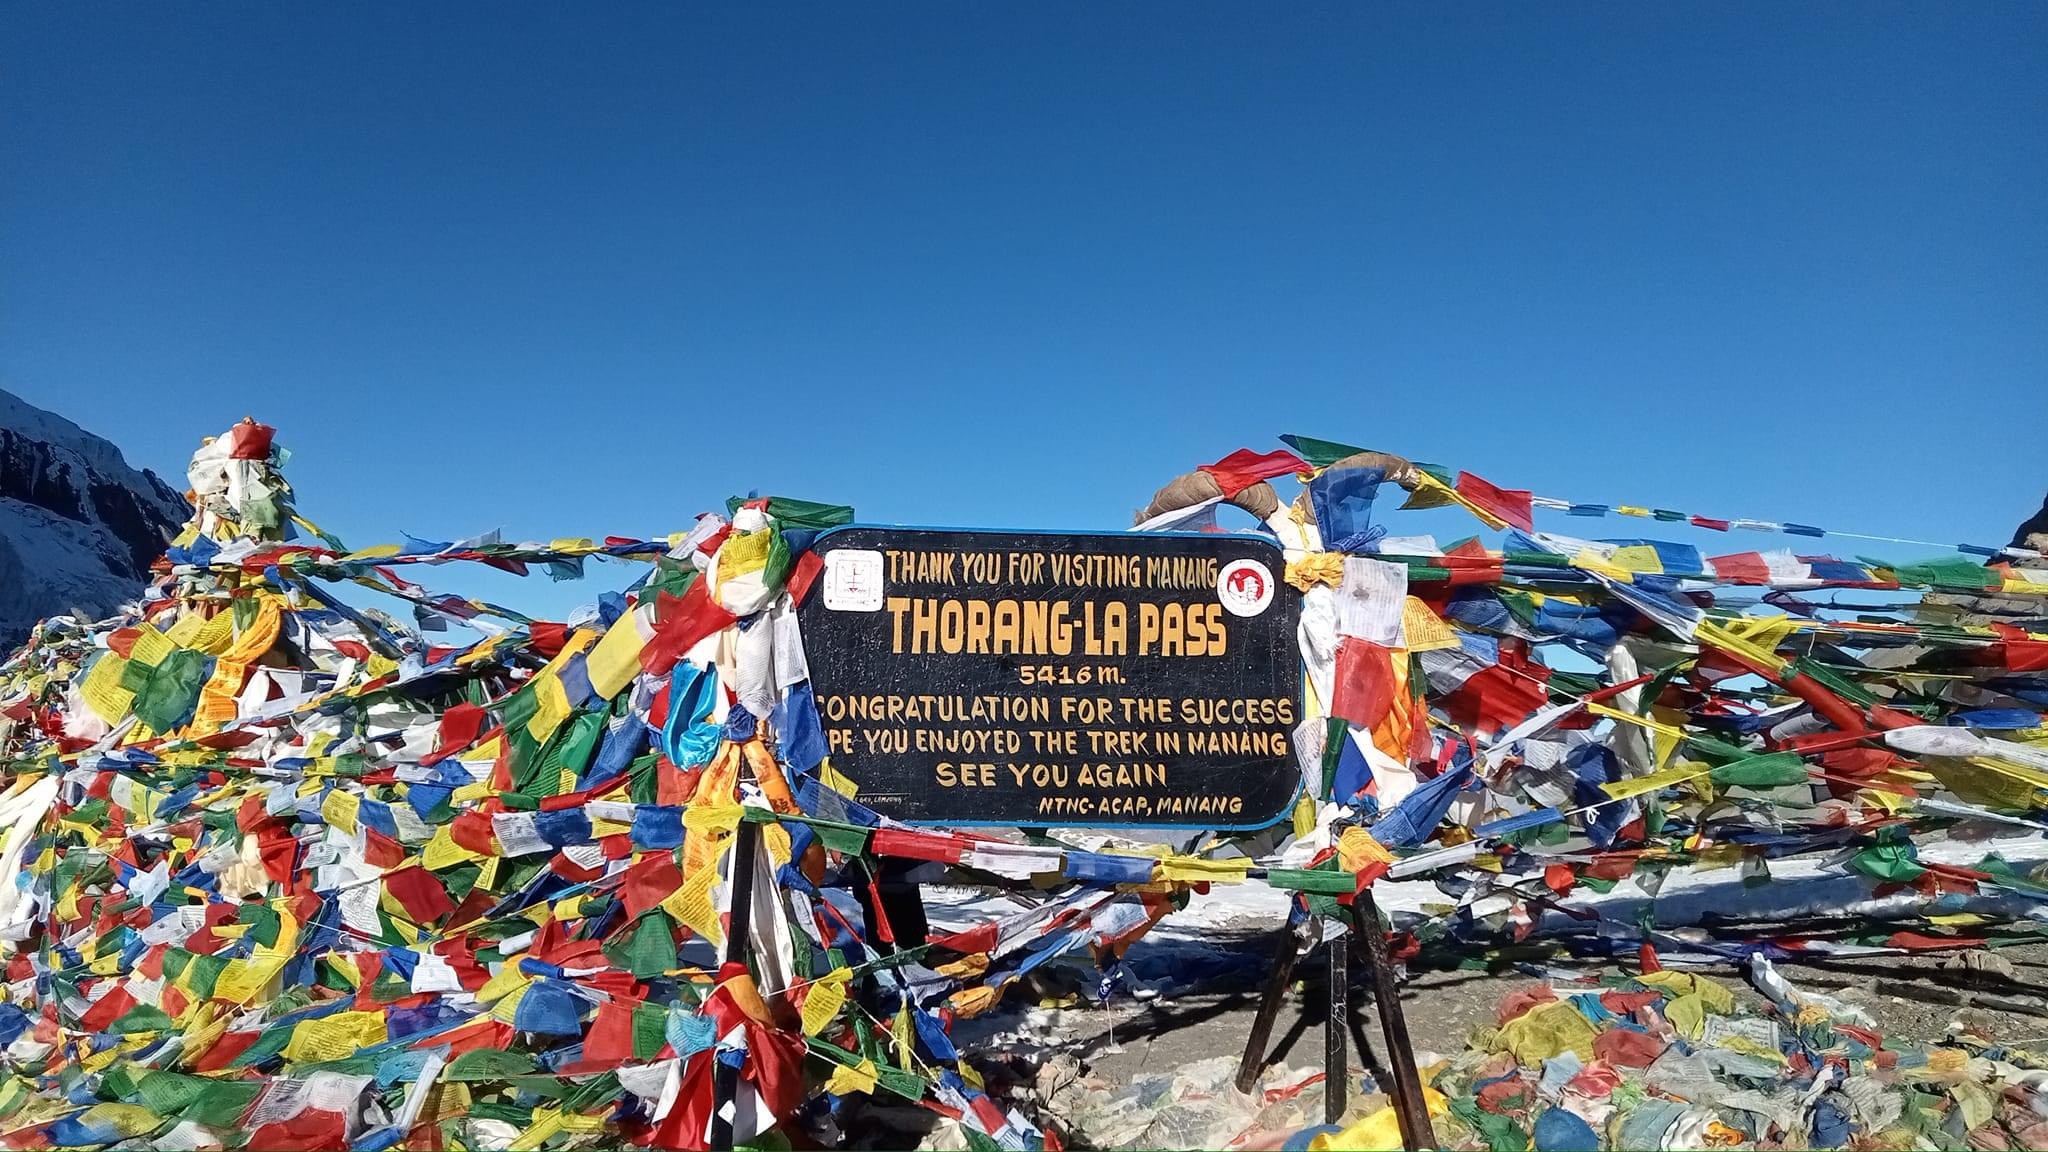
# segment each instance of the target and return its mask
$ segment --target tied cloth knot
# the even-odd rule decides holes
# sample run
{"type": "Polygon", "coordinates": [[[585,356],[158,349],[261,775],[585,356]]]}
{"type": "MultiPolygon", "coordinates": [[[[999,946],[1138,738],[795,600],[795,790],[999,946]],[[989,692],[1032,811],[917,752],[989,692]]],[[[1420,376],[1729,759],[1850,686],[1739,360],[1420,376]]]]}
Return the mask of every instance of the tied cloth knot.
{"type": "Polygon", "coordinates": [[[1345,558],[1341,553],[1320,552],[1308,554],[1298,560],[1289,561],[1285,568],[1284,577],[1286,582],[1302,592],[1306,592],[1319,583],[1336,589],[1342,585],[1345,558]]]}

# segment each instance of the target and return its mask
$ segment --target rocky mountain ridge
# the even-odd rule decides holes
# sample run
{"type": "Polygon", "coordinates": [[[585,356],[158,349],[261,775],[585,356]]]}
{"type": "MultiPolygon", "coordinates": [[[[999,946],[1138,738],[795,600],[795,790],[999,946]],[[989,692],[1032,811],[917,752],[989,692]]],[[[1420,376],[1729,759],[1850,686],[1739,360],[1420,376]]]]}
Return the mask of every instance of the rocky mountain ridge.
{"type": "Polygon", "coordinates": [[[135,595],[147,579],[149,567],[189,513],[180,492],[151,471],[130,467],[117,446],[0,388],[0,653],[23,641],[38,618],[72,611],[92,617],[104,616],[135,595]]]}

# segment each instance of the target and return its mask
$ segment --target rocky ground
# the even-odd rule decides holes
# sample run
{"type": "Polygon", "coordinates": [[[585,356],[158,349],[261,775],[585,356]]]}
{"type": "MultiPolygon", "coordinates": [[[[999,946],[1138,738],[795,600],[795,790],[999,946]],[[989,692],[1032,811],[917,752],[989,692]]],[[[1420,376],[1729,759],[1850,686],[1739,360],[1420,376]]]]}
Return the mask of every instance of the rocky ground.
{"type": "MultiPolygon", "coordinates": [[[[957,1025],[955,1042],[990,1082],[1064,1130],[1069,1146],[1187,1147],[1192,1146],[1279,1147],[1288,1133],[1321,1121],[1329,969],[1321,949],[1299,963],[1269,1044],[1261,1093],[1247,1099],[1228,1088],[1244,1050],[1275,949],[1271,928],[1227,918],[1177,927],[1171,919],[1129,956],[1135,974],[1159,993],[1146,1001],[1121,993],[1105,1009],[1092,1001],[1093,970],[1078,963],[1047,965],[992,1014],[957,1025]]],[[[1918,1045],[1940,1042],[1962,1021],[2008,1044],[2048,1044],[2048,1005],[2034,996],[2048,981],[2048,943],[1966,953],[1860,957],[1779,966],[1804,991],[1833,995],[1870,1013],[1886,1037],[1918,1045]]],[[[1462,1051],[1474,1028],[1492,1026],[1500,1001],[1521,989],[1561,981],[1504,968],[1415,972],[1402,987],[1402,1003],[1412,1043],[1422,1064],[1462,1051]]],[[[1354,1119],[1386,1103],[1377,1087],[1390,1083],[1379,1020],[1363,964],[1352,957],[1346,1117],[1354,1119]]],[[[966,1147],[956,1132],[908,1109],[883,1109],[850,1134],[858,1146],[891,1147],[913,1136],[933,1148],[966,1147]]],[[[1765,1004],[1732,968],[1702,971],[1734,990],[1745,1008],[1765,1004]]],[[[1595,981],[1617,968],[1564,961],[1550,966],[1595,981]]]]}

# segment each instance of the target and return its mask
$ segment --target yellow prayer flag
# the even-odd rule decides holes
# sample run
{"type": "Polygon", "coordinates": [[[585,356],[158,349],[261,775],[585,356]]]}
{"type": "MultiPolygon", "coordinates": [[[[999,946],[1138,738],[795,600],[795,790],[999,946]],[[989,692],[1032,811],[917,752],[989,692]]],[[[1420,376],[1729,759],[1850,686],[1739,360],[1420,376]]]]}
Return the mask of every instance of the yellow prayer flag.
{"type": "Polygon", "coordinates": [[[1586,708],[1591,712],[1621,722],[1626,723],[1669,738],[1683,739],[1685,735],[1683,730],[1595,701],[1587,701],[1586,708]]]}
{"type": "Polygon", "coordinates": [[[537,742],[544,744],[571,713],[565,690],[558,674],[548,670],[536,675],[534,683],[535,696],[538,707],[526,726],[527,734],[537,742]]]}
{"type": "Polygon", "coordinates": [[[129,655],[129,659],[151,665],[158,665],[178,647],[152,626],[144,625],[139,628],[137,637],[129,655]]]}
{"type": "Polygon", "coordinates": [[[489,1005],[508,997],[531,982],[532,978],[522,971],[517,963],[508,963],[481,988],[475,994],[479,1004],[489,1005]]]}
{"type": "Polygon", "coordinates": [[[1664,769],[1642,776],[1600,784],[1601,789],[1613,800],[1621,800],[1670,787],[1711,772],[1711,767],[1687,761],[1683,761],[1664,769]]]}
{"type": "Polygon", "coordinates": [[[543,1147],[548,1140],[564,1131],[563,1119],[559,1110],[551,1107],[538,1109],[533,1113],[533,1122],[512,1141],[511,1147],[537,1149],[543,1147]]]}
{"type": "Polygon", "coordinates": [[[768,825],[762,829],[762,845],[768,852],[771,865],[777,868],[789,863],[793,858],[793,846],[788,830],[778,823],[768,825]]]}
{"type": "Polygon", "coordinates": [[[193,642],[205,625],[196,612],[188,610],[182,613],[179,618],[165,634],[166,638],[175,646],[181,648],[192,648],[198,646],[193,642]]]}
{"type": "Polygon", "coordinates": [[[324,821],[347,835],[354,836],[358,829],[361,797],[338,786],[329,792],[321,807],[321,814],[324,821]]]}
{"type": "Polygon", "coordinates": [[[743,818],[744,809],[741,804],[734,802],[694,804],[684,810],[682,820],[686,832],[710,832],[715,831],[730,832],[736,829],[743,818]]]}
{"type": "Polygon", "coordinates": [[[1245,858],[1214,860],[1188,856],[1167,856],[1161,863],[1162,878],[1170,881],[1236,883],[1243,881],[1254,861],[1245,858]]]}
{"type": "Polygon", "coordinates": [[[716,573],[719,584],[761,570],[765,567],[772,545],[773,531],[766,529],[750,533],[735,533],[729,536],[720,548],[716,560],[716,573]]]}
{"type": "Polygon", "coordinates": [[[860,786],[835,768],[828,757],[820,763],[819,774],[820,782],[849,799],[857,798],[860,786]]]}
{"type": "Polygon", "coordinates": [[[328,1017],[301,1021],[294,1028],[283,1054],[287,1060],[311,1062],[337,1061],[354,1056],[360,1050],[383,1042],[389,1037],[383,1012],[356,1011],[339,1013],[328,1017]]]}
{"type": "Polygon", "coordinates": [[[910,1012],[909,997],[903,997],[891,1029],[891,1036],[896,1050],[898,1066],[906,1071],[914,1068],[915,1056],[912,1044],[912,1022],[910,1012]]]}
{"type": "Polygon", "coordinates": [[[660,907],[670,916],[693,931],[701,938],[715,945],[722,945],[724,938],[723,925],[710,897],[712,887],[719,881],[715,868],[706,866],[698,869],[687,876],[680,887],[661,902],[660,907]]]}
{"type": "Polygon", "coordinates": [[[878,1069],[872,1060],[865,1059],[855,1066],[836,1065],[825,1086],[825,1091],[834,1095],[844,1095],[872,1093],[878,1085],[878,1069]]]}
{"type": "Polygon", "coordinates": [[[1411,653],[1459,647],[1458,637],[1451,627],[1418,598],[1410,596],[1405,599],[1403,607],[1403,627],[1407,648],[1411,653]]]}
{"type": "Polygon", "coordinates": [[[586,660],[586,673],[593,689],[599,697],[610,700],[626,687],[641,671],[639,658],[646,641],[640,634],[635,611],[620,616],[591,651],[586,660]]]}
{"type": "Polygon", "coordinates": [[[93,713],[108,724],[115,724],[127,716],[132,709],[134,693],[120,685],[129,660],[109,651],[96,660],[90,671],[80,683],[80,695],[93,713]]]}
{"type": "Polygon", "coordinates": [[[1695,636],[1700,643],[1734,653],[1775,674],[1786,668],[1788,663],[1771,650],[1710,620],[1702,620],[1696,625],[1695,636]]]}
{"type": "Polygon", "coordinates": [[[1608,563],[1632,573],[1642,573],[1659,574],[1663,572],[1661,558],[1653,546],[1642,545],[1630,545],[1616,548],[1608,559],[1608,563]]]}
{"type": "Polygon", "coordinates": [[[809,989],[801,1011],[802,1032],[807,1036],[818,1036],[837,1015],[847,998],[847,985],[852,976],[850,968],[841,967],[817,979],[809,989]]]}
{"type": "Polygon", "coordinates": [[[1625,567],[1613,563],[1600,552],[1593,549],[1583,549],[1570,560],[1571,564],[1578,569],[1623,582],[1631,582],[1634,574],[1625,567]]]}
{"type": "Polygon", "coordinates": [[[454,841],[446,824],[437,827],[432,837],[423,850],[422,865],[430,871],[438,871],[457,864],[480,860],[485,857],[454,841]]]}
{"type": "Polygon", "coordinates": [[[1357,827],[1346,828],[1339,840],[1338,847],[1340,864],[1345,871],[1357,873],[1374,864],[1391,864],[1394,858],[1391,852],[1382,845],[1365,829],[1357,827]]]}

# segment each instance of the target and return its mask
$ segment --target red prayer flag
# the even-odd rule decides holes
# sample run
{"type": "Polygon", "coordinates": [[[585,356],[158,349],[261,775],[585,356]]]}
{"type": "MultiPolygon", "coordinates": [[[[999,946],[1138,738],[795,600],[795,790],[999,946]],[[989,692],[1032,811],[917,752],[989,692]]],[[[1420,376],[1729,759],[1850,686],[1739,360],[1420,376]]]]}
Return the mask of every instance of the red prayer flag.
{"type": "Polygon", "coordinates": [[[117,986],[97,1001],[80,1017],[80,1026],[87,1031],[106,1031],[117,1020],[139,1002],[125,987],[117,986]]]}
{"type": "Polygon", "coordinates": [[[191,1071],[198,1073],[207,1073],[221,1070],[251,1047],[263,1035],[259,1030],[226,1032],[191,1064],[191,1071]]]}
{"type": "Polygon", "coordinates": [[[1274,477],[1312,471],[1311,466],[1293,453],[1283,449],[1260,454],[1243,447],[1215,463],[1202,466],[1199,471],[1206,472],[1216,479],[1225,497],[1232,497],[1256,483],[1274,477]]]}
{"type": "Polygon", "coordinates": [[[806,550],[797,557],[785,585],[793,604],[801,605],[823,569],[823,562],[815,551],[806,550]]]}
{"type": "Polygon", "coordinates": [[[437,747],[421,761],[422,766],[430,767],[444,759],[473,745],[479,737],[488,718],[487,710],[480,706],[466,702],[452,706],[443,714],[439,727],[437,747]]]}
{"type": "Polygon", "coordinates": [[[270,454],[275,431],[273,427],[246,419],[233,427],[227,435],[230,458],[238,460],[262,460],[267,458],[270,454]]]}
{"type": "Polygon", "coordinates": [[[403,845],[373,828],[365,827],[364,831],[366,839],[365,859],[370,864],[382,869],[394,868],[404,862],[407,855],[403,845]]]}
{"type": "Polygon", "coordinates": [[[1392,651],[1378,644],[1355,637],[1345,637],[1340,641],[1335,664],[1335,682],[1330,714],[1356,726],[1370,730],[1378,725],[1388,712],[1398,689],[1392,664],[1392,651]]]}
{"type": "Polygon", "coordinates": [[[1556,863],[1547,866],[1544,872],[1543,879],[1546,886],[1560,895],[1568,893],[1576,883],[1576,875],[1571,865],[1556,863]]]}
{"type": "MultiPolygon", "coordinates": [[[[741,1009],[726,978],[735,966],[729,965],[720,971],[721,981],[699,1010],[714,1019],[717,1035],[724,1036],[737,1026],[745,1029],[745,1061],[740,1075],[758,1091],[762,1108],[779,1121],[790,1116],[803,1101],[804,1087],[802,1070],[805,1048],[801,1037],[756,1021],[741,1009]]],[[[679,1097],[667,1117],[658,1124],[652,1144],[658,1147],[700,1150],[708,1148],[708,1128],[713,1106],[712,1069],[716,1062],[716,1052],[710,1049],[694,1054],[685,1060],[679,1097]]]]}
{"type": "Polygon", "coordinates": [[[1455,489],[1473,503],[1511,525],[1524,531],[1533,531],[1533,493],[1528,490],[1503,489],[1471,473],[1460,471],[1455,489]]]}
{"type": "Polygon", "coordinates": [[[965,954],[975,954],[990,951],[995,947],[999,934],[999,924],[991,920],[971,929],[935,939],[930,942],[935,946],[965,954]]]}
{"type": "Polygon", "coordinates": [[[2048,641],[2018,640],[2006,640],[2003,644],[2005,666],[2014,672],[2048,670],[2048,641]]]}
{"type": "Polygon", "coordinates": [[[910,829],[881,828],[872,833],[870,849],[875,855],[901,857],[958,865],[962,862],[967,846],[963,841],[947,834],[910,829]]]}
{"type": "Polygon", "coordinates": [[[692,582],[681,598],[662,593],[657,598],[655,634],[642,649],[640,658],[643,670],[658,676],[667,673],[687,650],[704,638],[734,623],[738,618],[711,599],[705,579],[701,578],[692,582]]]}
{"type": "Polygon", "coordinates": [[[1749,585],[1767,585],[1771,579],[1770,569],[1760,553],[1748,552],[1710,558],[1707,565],[1718,579],[1724,582],[1749,585]]]}
{"type": "Polygon", "coordinates": [[[583,1056],[584,1062],[612,1067],[634,1059],[634,1003],[627,1001],[615,1000],[600,1005],[584,1040],[583,1056]]]}
{"type": "Polygon", "coordinates": [[[629,920],[636,918],[649,909],[657,906],[681,887],[683,876],[671,853],[652,854],[627,869],[622,879],[621,896],[629,920]]]}
{"type": "Polygon", "coordinates": [[[1511,672],[1507,668],[1497,666],[1484,669],[1467,679],[1458,690],[1443,697],[1441,705],[1449,718],[1456,724],[1467,729],[1490,732],[1503,731],[1522,721],[1545,703],[1547,696],[1544,686],[1511,672]]]}
{"type": "Polygon", "coordinates": [[[458,845],[472,852],[487,856],[498,856],[502,850],[496,839],[490,815],[480,810],[472,809],[458,814],[449,825],[449,837],[458,845]]]}
{"type": "Polygon", "coordinates": [[[425,925],[439,920],[455,910],[442,883],[434,875],[422,868],[409,868],[385,874],[385,889],[404,909],[414,924],[425,925]]]}
{"type": "Polygon", "coordinates": [[[568,637],[568,629],[566,624],[558,622],[534,621],[528,625],[533,649],[538,654],[547,659],[552,659],[560,652],[568,637]]]}

